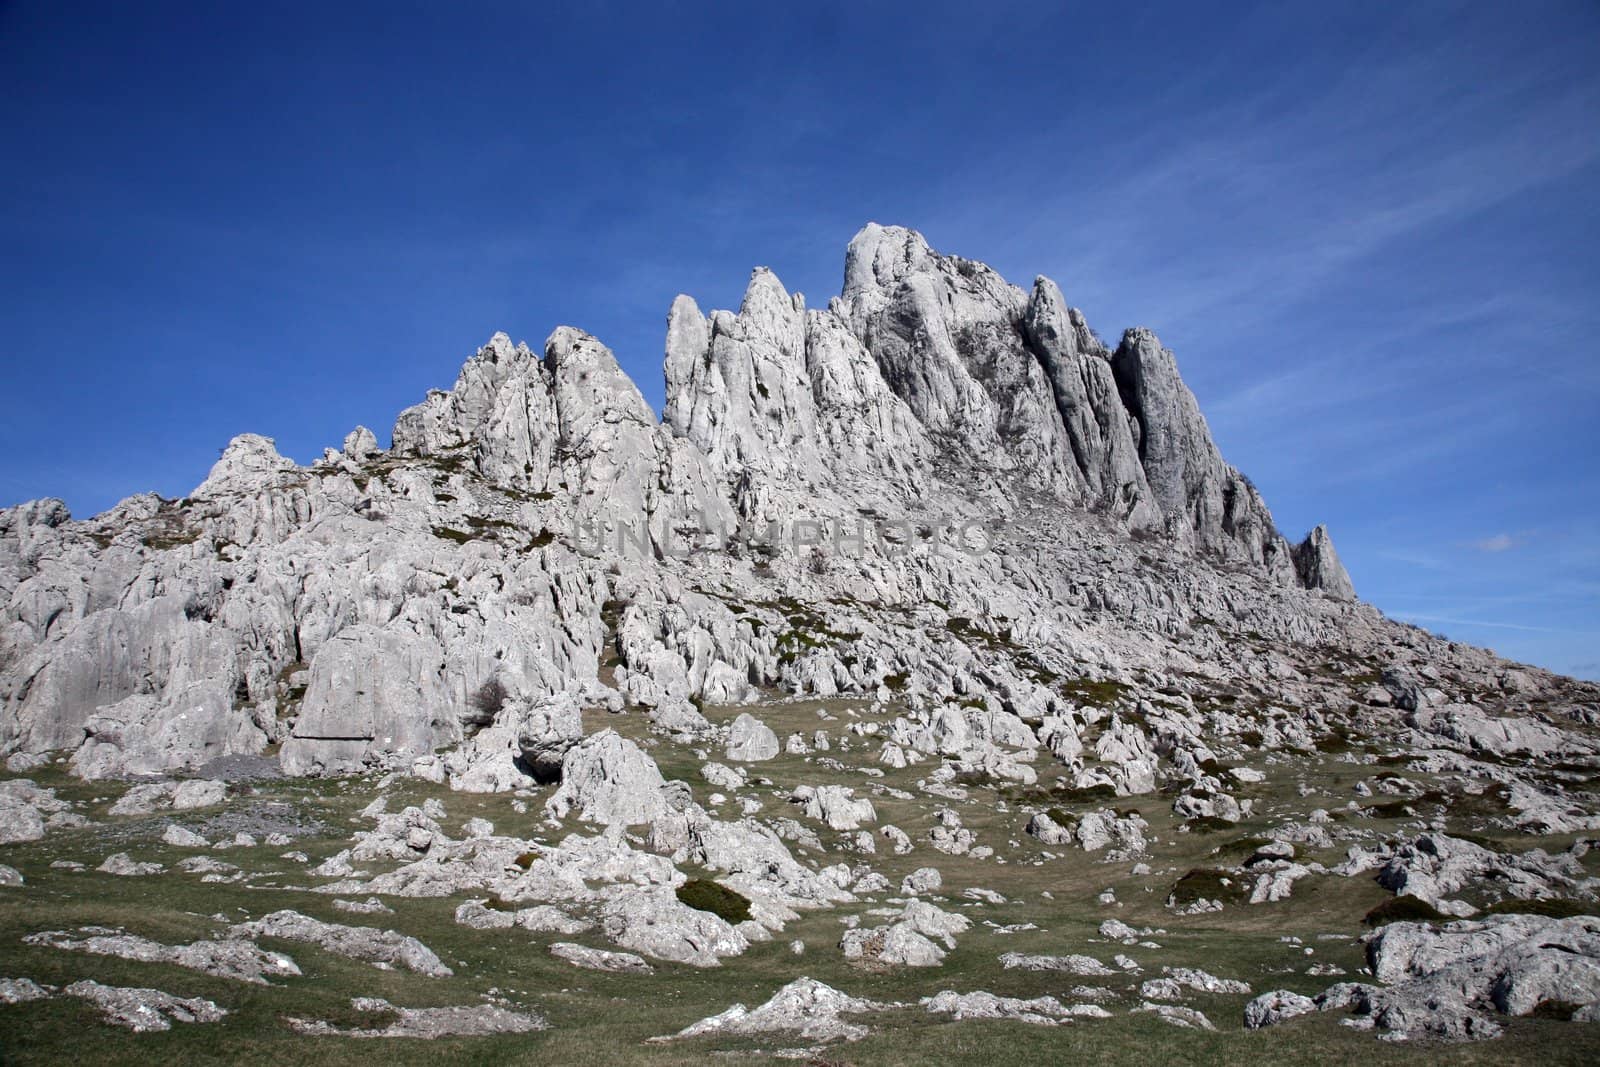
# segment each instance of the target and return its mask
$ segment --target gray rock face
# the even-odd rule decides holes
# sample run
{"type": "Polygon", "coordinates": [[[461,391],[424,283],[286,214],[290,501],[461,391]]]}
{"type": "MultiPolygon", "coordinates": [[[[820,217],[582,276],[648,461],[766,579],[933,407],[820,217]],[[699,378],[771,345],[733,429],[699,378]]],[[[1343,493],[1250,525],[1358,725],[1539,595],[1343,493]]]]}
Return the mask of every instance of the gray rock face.
{"type": "Polygon", "coordinates": [[[40,840],[45,834],[45,819],[35,807],[16,797],[0,792],[0,845],[40,840]]]}
{"type": "Polygon", "coordinates": [[[167,810],[180,811],[209,807],[222,803],[226,796],[227,785],[220,781],[191,780],[179,782],[167,781],[133,786],[108,809],[111,815],[145,815],[167,810]]]}
{"type": "Polygon", "coordinates": [[[921,1000],[928,1013],[949,1015],[956,1021],[979,1020],[997,1020],[1021,1022],[1036,1025],[1056,1026],[1077,1014],[1054,997],[1044,996],[1028,999],[999,996],[984,991],[962,994],[947,990],[921,1000]]]}
{"type": "Polygon", "coordinates": [[[559,774],[565,754],[583,739],[581,709],[572,694],[558,694],[535,703],[525,712],[516,713],[517,741],[521,756],[537,778],[548,781],[559,774]]]}
{"type": "Polygon", "coordinates": [[[1252,1030],[1281,1023],[1294,1017],[1318,1011],[1316,1001],[1311,998],[1285,990],[1277,990],[1256,997],[1246,1005],[1243,1018],[1245,1027],[1252,1030]]]}
{"type": "Polygon", "coordinates": [[[546,808],[556,819],[574,815],[585,820],[606,825],[633,825],[651,822],[666,811],[666,801],[662,792],[664,780],[654,762],[638,746],[611,730],[603,730],[568,751],[563,761],[561,786],[546,804],[546,808]]]}
{"type": "Polygon", "coordinates": [[[163,832],[162,839],[164,843],[175,847],[190,848],[205,848],[210,846],[205,837],[193,831],[175,824],[169,824],[163,832]]]}
{"type": "Polygon", "coordinates": [[[514,1010],[501,1004],[484,1004],[422,1008],[399,1007],[381,998],[352,998],[351,1005],[355,1011],[386,1018],[387,1024],[380,1026],[342,1028],[322,1020],[289,1017],[285,1021],[295,1032],[310,1036],[333,1036],[353,1038],[395,1038],[429,1040],[451,1037],[474,1037],[498,1034],[520,1034],[545,1029],[548,1023],[536,1013],[514,1010]]]}
{"type": "MultiPolygon", "coordinates": [[[[1394,1036],[1459,1040],[1493,1038],[1503,1032],[1496,1015],[1523,1016],[1546,1002],[1582,1006],[1600,1002],[1600,919],[1588,916],[1566,919],[1507,914],[1478,922],[1452,922],[1439,927],[1409,922],[1390,923],[1367,937],[1368,966],[1382,986],[1341,982],[1314,999],[1319,1011],[1349,1011],[1394,1036]]],[[[1255,1000],[1246,1010],[1247,1026],[1271,1025],[1304,1012],[1304,999],[1277,992],[1255,1000]]]]}
{"type": "Polygon", "coordinates": [[[1128,330],[1111,360],[1118,387],[1136,427],[1136,442],[1150,490],[1173,537],[1228,556],[1242,556],[1280,580],[1291,580],[1295,574],[1289,546],[1277,533],[1261,497],[1244,477],[1221,460],[1195,398],[1179,377],[1174,357],[1148,329],[1128,330]]]}
{"type": "Polygon", "coordinates": [[[943,963],[947,950],[955,948],[955,935],[967,929],[971,922],[963,916],[944,911],[924,901],[914,900],[906,904],[899,918],[886,926],[846,930],[839,946],[846,959],[870,963],[912,967],[933,967],[943,963]]]}
{"type": "Polygon", "coordinates": [[[88,926],[79,931],[79,938],[63,931],[47,931],[24,937],[26,944],[144,962],[165,963],[224,978],[256,984],[268,984],[268,977],[296,977],[302,973],[292,959],[280,953],[263,950],[243,939],[200,940],[187,945],[167,945],[113,929],[88,926]]]}
{"type": "Polygon", "coordinates": [[[255,921],[236,925],[230,931],[231,937],[251,939],[269,937],[313,944],[335,954],[389,968],[398,966],[428,977],[450,977],[453,973],[433,952],[415,938],[392,931],[324,922],[289,910],[280,910],[255,921]]]}
{"type": "Polygon", "coordinates": [[[803,805],[806,816],[822,822],[834,831],[857,830],[863,823],[876,821],[876,813],[869,799],[855,797],[853,788],[840,786],[802,787],[797,788],[791,799],[803,805]]]}
{"type": "Polygon", "coordinates": [[[1495,916],[1483,922],[1453,922],[1437,929],[1414,923],[1393,923],[1380,929],[1367,940],[1369,964],[1379,981],[1399,986],[1418,979],[1437,987],[1451,986],[1460,990],[1469,1004],[1492,1007],[1507,1015],[1526,1015],[1544,1000],[1584,1005],[1600,1000],[1600,918],[1549,919],[1537,916],[1495,916]]]}
{"type": "Polygon", "coordinates": [[[725,757],[734,762],[761,762],[777,757],[780,747],[776,734],[758,719],[747,713],[742,713],[732,723],[725,757]]]}
{"type": "Polygon", "coordinates": [[[1355,600],[1354,587],[1337,554],[1325,526],[1319,524],[1293,552],[1294,563],[1302,584],[1309,589],[1319,589],[1336,599],[1355,600]]]}
{"type": "Polygon", "coordinates": [[[1384,863],[1377,877],[1378,883],[1400,895],[1413,896],[1452,914],[1470,913],[1473,909],[1449,902],[1451,896],[1470,886],[1485,882],[1507,897],[1522,899],[1543,899],[1570,891],[1585,877],[1582,867],[1571,854],[1552,855],[1538,849],[1520,855],[1497,853],[1472,842],[1437,834],[1425,834],[1400,845],[1384,863]]]}
{"type": "Polygon", "coordinates": [[[896,923],[885,927],[854,929],[845,932],[839,946],[846,959],[878,964],[911,967],[932,967],[941,965],[947,952],[909,923],[896,923]]]}
{"type": "Polygon", "coordinates": [[[643,958],[632,953],[607,951],[589,948],[569,942],[557,942],[550,945],[550,953],[554,956],[581,968],[612,973],[651,974],[655,971],[643,958]]]}
{"type": "Polygon", "coordinates": [[[1145,1001],[1133,1010],[1137,1012],[1147,1012],[1153,1014],[1163,1022],[1184,1029],[1215,1030],[1215,1027],[1205,1015],[1197,1010],[1177,1005],[1162,1004],[1145,1001]]]}
{"type": "Polygon", "coordinates": [[[96,869],[101,872],[121,876],[141,876],[159,874],[164,871],[164,867],[159,863],[134,861],[128,853],[116,853],[109,857],[96,869]]]}
{"type": "MultiPolygon", "coordinates": [[[[813,309],[765,269],[754,272],[738,311],[703,311],[687,296],[673,303],[667,327],[662,421],[598,339],[563,326],[536,349],[497,334],[461,367],[455,385],[400,413],[387,451],[361,427],[308,467],[282,457],[268,438],[241,434],[187,499],[138,496],[82,521],[51,499],[0,510],[0,754],[17,770],[45,752],[68,752],[73,773],[90,780],[176,772],[269,750],[291,775],[403,770],[461,790],[503,792],[554,779],[580,737],[581,708],[643,706],[662,735],[708,743],[714,732],[693,703],[743,703],[759,692],[931,698],[877,744],[891,767],[948,756],[959,771],[1033,784],[1039,755],[1065,764],[1073,787],[1151,793],[1163,764],[1197,748],[1085,715],[1056,681],[1149,678],[1237,652],[1246,633],[1308,645],[1357,642],[1391,650],[1409,638],[1356,602],[1324,528],[1292,549],[1250,484],[1222,460],[1173,358],[1148,331],[1130,330],[1113,352],[1047,278],[1021,290],[981,264],[936,252],[914,231],[869,224],[849,244],[841,296],[813,309]],[[769,525],[859,519],[807,546],[762,543],[769,525]],[[965,555],[999,538],[1007,551],[965,555]]],[[[765,726],[741,720],[732,729],[730,760],[774,759],[781,746],[765,726]]],[[[1546,749],[1552,738],[1535,730],[1504,738],[1462,713],[1437,732],[1546,749]]],[[[36,833],[33,817],[0,799],[0,835],[36,833]]]]}
{"type": "Polygon", "coordinates": [[[1084,977],[1104,977],[1118,973],[1093,957],[1077,954],[1060,956],[1007,953],[999,957],[1003,968],[1033,971],[1055,971],[1084,977]]]}
{"type": "Polygon", "coordinates": [[[766,1002],[753,1009],[737,1003],[720,1014],[703,1019],[668,1037],[653,1039],[658,1042],[720,1034],[753,1035],[784,1032],[793,1033],[805,1040],[819,1042],[860,1040],[871,1032],[865,1027],[845,1020],[840,1016],[880,1011],[895,1006],[850,996],[813,979],[801,977],[781,988],[766,1002]]]}
{"type": "Polygon", "coordinates": [[[611,896],[602,907],[600,914],[602,928],[609,939],[620,946],[653,958],[703,967],[719,966],[721,957],[739,955],[748,949],[749,941],[741,931],[716,915],[689,907],[678,900],[674,892],[668,887],[630,887],[611,896]]]}
{"type": "Polygon", "coordinates": [[[221,1021],[228,1013],[211,1001],[200,998],[179,998],[155,989],[111,987],[87,979],[70,984],[62,991],[67,995],[87,1000],[99,1010],[105,1022],[140,1033],[167,1031],[174,1021],[184,1023],[208,1023],[221,1021]]]}
{"type": "Polygon", "coordinates": [[[0,978],[0,1004],[19,1004],[47,998],[51,995],[51,991],[27,978],[0,978]]]}

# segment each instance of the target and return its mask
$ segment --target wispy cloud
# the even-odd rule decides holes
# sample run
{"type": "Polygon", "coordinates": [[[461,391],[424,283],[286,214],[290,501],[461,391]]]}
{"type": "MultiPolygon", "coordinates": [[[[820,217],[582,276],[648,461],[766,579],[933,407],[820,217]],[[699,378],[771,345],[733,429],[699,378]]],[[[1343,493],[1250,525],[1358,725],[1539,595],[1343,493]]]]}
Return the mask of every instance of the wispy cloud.
{"type": "Polygon", "coordinates": [[[1394,549],[1380,549],[1376,553],[1379,557],[1390,560],[1430,570],[1445,570],[1448,566],[1444,560],[1433,554],[1394,549]]]}
{"type": "Polygon", "coordinates": [[[1494,553],[1505,552],[1517,546],[1521,542],[1507,533],[1501,533],[1472,542],[1473,547],[1480,551],[1494,553]]]}
{"type": "Polygon", "coordinates": [[[1462,626],[1470,626],[1526,632],[1580,636],[1600,636],[1600,632],[1570,629],[1561,627],[1549,627],[1502,621],[1473,619],[1426,614],[1397,612],[1396,617],[1409,622],[1426,622],[1462,626]]]}

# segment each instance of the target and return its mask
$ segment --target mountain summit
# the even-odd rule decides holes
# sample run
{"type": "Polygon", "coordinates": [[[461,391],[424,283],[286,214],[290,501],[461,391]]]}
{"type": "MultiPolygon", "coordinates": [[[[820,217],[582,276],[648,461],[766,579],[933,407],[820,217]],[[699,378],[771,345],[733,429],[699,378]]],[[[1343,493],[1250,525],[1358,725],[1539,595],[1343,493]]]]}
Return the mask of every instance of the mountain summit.
{"type": "Polygon", "coordinates": [[[400,413],[387,450],[363,427],[307,468],[280,457],[267,437],[240,435],[186,500],[136,496],[89,520],[71,521],[60,501],[38,501],[0,512],[0,566],[8,620],[0,669],[0,744],[13,755],[65,750],[85,778],[193,769],[218,756],[274,751],[290,773],[337,772],[462,756],[486,688],[525,705],[562,697],[589,705],[651,708],[672,722],[699,725],[689,703],[755,700],[763,694],[916,693],[933,700],[961,698],[1009,715],[1061,714],[1069,701],[1059,679],[1119,678],[1204,664],[1209,674],[1230,633],[1338,644],[1398,629],[1360,602],[1323,526],[1295,546],[1284,540],[1251,482],[1223,460],[1169,350],[1144,328],[1107,347],[1047,277],[1023,291],[981,263],[935,252],[918,232],[872,223],[849,242],[842,293],[817,310],[763,267],[753,271],[739,310],[704,313],[688,295],[673,301],[665,333],[665,418],[657,416],[602,342],[570,326],[555,329],[539,354],[499,333],[462,367],[455,385],[400,413]]]}

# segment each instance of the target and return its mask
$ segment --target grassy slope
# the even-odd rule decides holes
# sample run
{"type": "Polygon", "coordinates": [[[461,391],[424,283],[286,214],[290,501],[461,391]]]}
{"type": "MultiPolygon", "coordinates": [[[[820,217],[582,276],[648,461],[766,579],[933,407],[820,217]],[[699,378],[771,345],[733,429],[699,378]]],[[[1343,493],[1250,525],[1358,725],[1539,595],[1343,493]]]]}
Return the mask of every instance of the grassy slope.
{"type": "MultiPolygon", "coordinates": [[[[655,977],[609,976],[575,969],[547,955],[548,936],[460,928],[450,916],[458,900],[389,900],[395,915],[352,916],[334,909],[328,896],[279,887],[307,882],[301,867],[265,847],[216,853],[252,873],[243,885],[207,885],[191,874],[130,878],[49,870],[55,858],[96,864],[114,850],[171,864],[191,853],[158,842],[166,817],[119,820],[0,850],[0,860],[24,871],[27,887],[0,891],[0,974],[62,985],[81,977],[211,998],[232,1012],[221,1025],[176,1025],[165,1034],[136,1035],[98,1024],[93,1008],[68,998],[0,1009],[0,1045],[6,1063],[394,1062],[529,1063],[700,1063],[714,1049],[772,1049],[801,1043],[792,1037],[643,1044],[738,1001],[755,1005],[787,981],[805,974],[874,1000],[906,1002],[946,989],[1071,999],[1072,986],[1097,983],[1119,991],[1114,1018],[1049,1029],[1012,1023],[948,1023],[912,1009],[869,1018],[873,1037],[826,1051],[825,1062],[876,1064],[1023,1060],[1095,1063],[1385,1062],[1600,1063],[1600,1026],[1513,1019],[1504,1040],[1469,1046],[1392,1046],[1321,1017],[1247,1034],[1238,1020],[1246,996],[1190,998],[1218,1027],[1216,1034],[1183,1030],[1125,1010],[1137,1003],[1136,984],[1168,965],[1197,967],[1250,982],[1258,992],[1281,987],[1314,994],[1335,980],[1304,975],[1310,962],[1334,963],[1359,980],[1359,918],[1387,895],[1367,879],[1311,878],[1286,902],[1182,919],[1162,908],[1167,886],[1191,867],[1211,865],[1218,846],[1238,852],[1268,817],[1209,834],[1175,834],[1166,800],[1155,795],[1116,802],[1142,811],[1157,838],[1147,877],[1076,851],[1042,864],[1016,804],[998,812],[996,791],[976,788],[958,808],[969,826],[1008,863],[940,855],[924,844],[937,801],[873,798],[881,819],[908,831],[919,847],[903,858],[881,853],[871,862],[894,881],[922,864],[942,870],[946,908],[966,909],[976,923],[940,969],[878,972],[849,967],[835,947],[843,917],[878,905],[809,914],[773,941],[710,971],[659,963],[655,977]],[[249,986],[182,970],[24,946],[26,933],[90,924],[115,925],[168,943],[207,936],[231,921],[285,907],[334,921],[385,926],[417,936],[458,972],[448,981],[380,970],[299,944],[266,944],[292,954],[306,974],[272,987],[249,986]],[[303,1015],[356,1024],[350,996],[380,996],[405,1006],[471,1003],[491,988],[548,1017],[552,1028],[538,1034],[430,1043],[299,1037],[280,1024],[281,1016],[303,1015]],[[1096,980],[1002,970],[995,957],[1009,951],[1132,955],[1145,969],[1137,977],[1096,980]],[[1155,950],[1095,942],[1097,924],[1109,917],[1165,929],[1155,950]],[[959,896],[969,886],[994,888],[1011,900],[1002,907],[977,907],[959,896]],[[981,923],[1037,923],[1038,929],[1001,935],[981,923]],[[1095,895],[1115,887],[1120,906],[1098,906],[1095,895]],[[797,937],[808,946],[798,959],[788,946],[797,937]]],[[[316,861],[348,844],[353,815],[375,795],[371,781],[263,783],[262,795],[291,800],[326,823],[326,835],[295,842],[316,861]]],[[[753,770],[775,784],[750,790],[765,801],[765,814],[801,815],[781,799],[796,783],[884,783],[912,791],[931,762],[870,780],[854,768],[872,763],[876,742],[830,753],[851,766],[841,773],[786,755],[753,770]]],[[[1343,806],[1354,781],[1375,771],[1322,758],[1307,773],[1302,764],[1269,764],[1270,781],[1253,792],[1263,812],[1343,806]],[[1293,786],[1305,778],[1320,795],[1296,799],[1293,786]]],[[[449,808],[448,831],[476,814],[495,821],[497,832],[552,839],[538,819],[543,793],[519,817],[506,797],[470,797],[409,782],[395,790],[389,808],[437,794],[449,808]]],[[[816,700],[758,710],[780,734],[824,725],[837,740],[844,722],[819,722],[816,700]]],[[[702,803],[709,796],[694,753],[665,744],[653,752],[667,775],[690,781],[702,803]]],[[[87,809],[97,819],[121,787],[88,785],[50,774],[35,777],[77,800],[104,799],[87,809]]],[[[640,716],[598,717],[587,728],[609,725],[643,738],[640,716]]],[[[174,821],[197,826],[208,813],[185,813],[174,821]]],[[[1396,828],[1397,820],[1372,820],[1373,827],[1396,828]]],[[[836,713],[860,703],[827,702],[836,713]]],[[[605,944],[594,933],[575,940],[605,944]]]]}

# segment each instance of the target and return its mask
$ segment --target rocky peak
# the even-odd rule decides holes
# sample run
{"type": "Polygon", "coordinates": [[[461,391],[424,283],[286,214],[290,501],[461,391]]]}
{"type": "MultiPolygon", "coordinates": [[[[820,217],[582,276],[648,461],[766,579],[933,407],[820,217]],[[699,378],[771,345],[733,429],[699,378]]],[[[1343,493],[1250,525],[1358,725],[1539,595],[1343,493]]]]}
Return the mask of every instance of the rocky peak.
{"type": "Polygon", "coordinates": [[[1324,525],[1318,524],[1294,551],[1293,558],[1302,584],[1309,589],[1318,589],[1337,599],[1354,600],[1356,596],[1353,585],[1336,551],[1324,525]]]}
{"type": "Polygon", "coordinates": [[[1163,519],[1149,487],[1133,435],[1137,423],[1125,409],[1105,347],[1094,334],[1080,311],[1067,305],[1056,283],[1039,275],[1029,299],[1023,327],[1027,339],[1050,384],[1057,414],[1066,432],[1089,507],[1114,515],[1133,529],[1159,528],[1163,519]]]}
{"type": "Polygon", "coordinates": [[[632,423],[644,427],[655,427],[656,415],[635,384],[622,370],[610,349],[588,333],[563,325],[557,328],[545,342],[545,366],[548,371],[561,440],[568,447],[581,449],[598,424],[632,423]]]}
{"type": "Polygon", "coordinates": [[[1300,584],[1305,575],[1254,487],[1222,459],[1194,397],[1180,378],[1175,358],[1149,329],[1131,329],[1111,353],[1051,279],[1039,276],[1027,294],[981,263],[938,253],[914,230],[871,223],[853,237],[846,254],[844,291],[822,311],[807,312],[766,267],[754,270],[739,311],[704,314],[690,297],[679,296],[668,315],[665,424],[673,435],[692,443],[727,484],[745,495],[839,490],[869,475],[890,497],[918,493],[930,463],[967,472],[976,485],[1004,481],[1048,493],[1063,506],[1103,513],[1133,530],[1162,531],[1181,546],[1253,565],[1278,582],[1300,584]]]}
{"type": "Polygon", "coordinates": [[[261,435],[248,433],[234,436],[207,477],[190,495],[196,497],[207,497],[224,493],[253,491],[277,480],[278,476],[296,469],[296,464],[278,453],[273,439],[261,435]]]}
{"type": "Polygon", "coordinates": [[[522,344],[513,345],[505,333],[497,333],[462,368],[455,385],[449,392],[431,391],[424,401],[400,413],[393,430],[392,447],[398,455],[456,458],[465,452],[481,473],[505,484],[541,488],[548,465],[548,429],[550,418],[547,383],[538,357],[522,344]]]}
{"type": "Polygon", "coordinates": [[[673,432],[690,440],[732,481],[751,473],[817,477],[816,410],[806,366],[807,330],[803,299],[789,294],[771,271],[760,267],[753,272],[738,314],[715,310],[707,320],[690,298],[680,296],[674,304],[669,322],[665,368],[667,383],[666,419],[673,432]]]}
{"type": "Polygon", "coordinates": [[[853,237],[847,248],[842,299],[849,301],[873,292],[885,292],[893,289],[903,278],[922,267],[934,256],[924,237],[916,231],[896,226],[885,227],[871,221],[853,237]]]}

